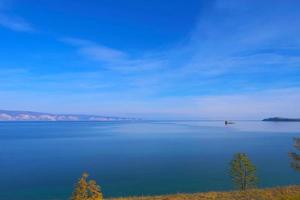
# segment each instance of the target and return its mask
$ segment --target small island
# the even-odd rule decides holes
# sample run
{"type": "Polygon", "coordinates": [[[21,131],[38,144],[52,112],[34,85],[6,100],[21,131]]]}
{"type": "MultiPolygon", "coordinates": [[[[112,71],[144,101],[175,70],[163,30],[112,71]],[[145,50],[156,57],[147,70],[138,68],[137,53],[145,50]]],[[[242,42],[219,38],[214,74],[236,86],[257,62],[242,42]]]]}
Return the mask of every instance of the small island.
{"type": "Polygon", "coordinates": [[[300,118],[286,118],[278,117],[274,117],[272,118],[267,118],[262,120],[262,121],[277,122],[300,122],[300,118]]]}

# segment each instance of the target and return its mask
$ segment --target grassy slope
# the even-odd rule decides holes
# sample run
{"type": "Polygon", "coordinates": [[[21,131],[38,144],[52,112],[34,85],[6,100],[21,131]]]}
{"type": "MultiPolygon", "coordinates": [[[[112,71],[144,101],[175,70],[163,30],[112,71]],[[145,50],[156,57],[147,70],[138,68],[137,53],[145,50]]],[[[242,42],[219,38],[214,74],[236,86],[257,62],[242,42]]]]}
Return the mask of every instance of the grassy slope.
{"type": "Polygon", "coordinates": [[[195,193],[193,194],[182,194],[166,195],[158,196],[138,197],[116,198],[110,200],[300,200],[300,186],[286,186],[288,187],[283,187],[264,189],[256,189],[245,191],[220,192],[195,193]]]}

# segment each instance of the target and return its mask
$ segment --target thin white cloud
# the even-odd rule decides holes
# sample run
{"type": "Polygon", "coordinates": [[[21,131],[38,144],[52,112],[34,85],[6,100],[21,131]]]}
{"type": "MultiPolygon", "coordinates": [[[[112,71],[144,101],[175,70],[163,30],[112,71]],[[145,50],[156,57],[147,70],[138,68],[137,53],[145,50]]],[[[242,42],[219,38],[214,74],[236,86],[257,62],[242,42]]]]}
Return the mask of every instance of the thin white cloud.
{"type": "Polygon", "coordinates": [[[78,48],[78,51],[89,58],[99,61],[112,62],[113,62],[125,59],[128,56],[124,52],[114,49],[101,45],[95,43],[90,41],[76,38],[65,38],[61,40],[63,41],[78,48]]]}
{"type": "MultiPolygon", "coordinates": [[[[298,66],[300,55],[288,56],[280,53],[280,49],[286,49],[293,48],[300,49],[300,41],[298,35],[300,32],[300,24],[295,20],[291,20],[299,15],[293,9],[288,16],[277,15],[281,8],[287,10],[292,4],[274,6],[277,8],[271,9],[265,5],[264,9],[256,9],[261,3],[257,1],[244,0],[240,2],[234,1],[218,0],[212,8],[205,14],[200,16],[196,27],[189,36],[189,42],[163,51],[150,52],[142,52],[137,56],[130,55],[130,53],[98,45],[90,41],[77,39],[72,39],[71,42],[77,45],[80,53],[90,59],[107,62],[103,66],[123,72],[134,72],[138,73],[149,69],[153,70],[157,70],[157,77],[164,81],[166,77],[170,78],[171,82],[185,81],[192,77],[198,76],[200,81],[204,81],[215,78],[232,74],[259,73],[264,73],[271,72],[282,67],[297,70],[295,66],[298,66]],[[261,51],[270,48],[274,51],[265,53],[261,51]],[[253,55],[242,55],[248,51],[253,51],[253,55]],[[257,12],[257,15],[248,15],[252,12],[257,12]],[[266,12],[261,12],[261,10],[266,10],[266,12]]],[[[144,80],[147,81],[147,75],[144,75],[144,80]]]]}
{"type": "Polygon", "coordinates": [[[14,0],[0,0],[0,26],[14,31],[23,32],[34,32],[35,30],[35,28],[28,22],[24,19],[19,16],[10,14],[14,3],[15,3],[14,0]]]}
{"type": "Polygon", "coordinates": [[[82,47],[80,50],[81,53],[92,58],[96,60],[112,62],[116,60],[123,59],[126,57],[126,54],[120,51],[102,46],[97,45],[97,46],[82,47]]]}
{"type": "MultiPolygon", "coordinates": [[[[295,48],[300,49],[300,41],[298,36],[300,32],[300,25],[299,20],[293,20],[299,18],[299,13],[297,9],[293,7],[292,1],[277,1],[272,8],[266,3],[255,0],[244,0],[240,1],[228,0],[218,0],[208,13],[199,17],[198,23],[196,28],[192,34],[190,42],[186,48],[191,49],[191,58],[181,70],[188,74],[206,73],[212,70],[216,76],[233,73],[231,71],[244,73],[246,68],[251,72],[253,68],[263,69],[272,66],[274,71],[279,65],[289,67],[296,62],[291,62],[291,57],[284,54],[280,55],[280,50],[284,49],[295,48]],[[242,52],[253,51],[257,55],[250,57],[241,55],[242,52]],[[264,49],[272,49],[272,52],[264,53],[264,49]],[[285,12],[290,14],[283,15],[285,12]]],[[[299,54],[292,58],[295,61],[299,60],[299,54]]]]}
{"type": "Polygon", "coordinates": [[[32,25],[27,22],[23,19],[19,17],[7,16],[9,15],[1,14],[0,12],[0,26],[2,26],[6,28],[10,29],[14,31],[25,32],[34,32],[35,30],[32,25]]]}
{"type": "Polygon", "coordinates": [[[75,47],[76,47],[79,53],[89,59],[101,62],[104,62],[104,67],[126,73],[127,72],[136,72],[156,69],[161,67],[166,64],[164,58],[160,56],[154,56],[156,57],[151,56],[141,55],[135,58],[134,58],[127,53],[123,51],[104,46],[91,41],[77,38],[64,38],[60,40],[75,47]]]}

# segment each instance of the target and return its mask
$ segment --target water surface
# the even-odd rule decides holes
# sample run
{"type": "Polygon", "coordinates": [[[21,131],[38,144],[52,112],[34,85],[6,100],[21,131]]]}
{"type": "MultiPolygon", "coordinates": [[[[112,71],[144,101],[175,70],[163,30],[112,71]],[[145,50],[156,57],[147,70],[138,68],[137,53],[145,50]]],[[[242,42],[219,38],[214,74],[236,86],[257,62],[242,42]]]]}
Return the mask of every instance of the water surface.
{"type": "Polygon", "coordinates": [[[227,190],[233,188],[228,174],[230,161],[234,153],[241,152],[246,152],[257,167],[261,187],[265,187],[294,184],[300,183],[300,174],[291,169],[288,152],[296,151],[293,146],[293,138],[300,135],[300,123],[294,122],[280,122],[238,121],[235,125],[225,126],[223,121],[151,121],[147,122],[0,122],[0,200],[67,200],[70,196],[74,184],[84,171],[89,172],[91,178],[96,179],[101,186],[105,197],[160,194],[217,190],[227,190]]]}

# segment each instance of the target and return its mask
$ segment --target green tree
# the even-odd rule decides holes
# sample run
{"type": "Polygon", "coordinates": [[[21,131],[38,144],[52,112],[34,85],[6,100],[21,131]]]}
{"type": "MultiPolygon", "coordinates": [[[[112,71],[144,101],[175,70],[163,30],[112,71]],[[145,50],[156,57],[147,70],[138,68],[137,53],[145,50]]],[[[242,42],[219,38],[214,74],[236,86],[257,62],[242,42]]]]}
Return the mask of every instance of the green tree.
{"type": "Polygon", "coordinates": [[[241,190],[245,190],[250,188],[254,188],[256,187],[258,183],[258,179],[256,175],[256,168],[245,153],[239,153],[235,154],[233,159],[231,162],[231,166],[230,173],[233,182],[236,187],[241,190]]]}
{"type": "Polygon", "coordinates": [[[95,180],[89,180],[91,181],[87,182],[88,175],[87,173],[83,173],[82,177],[80,178],[75,187],[74,191],[72,195],[71,200],[103,200],[103,196],[99,184],[98,186],[95,180]]]}
{"type": "MultiPolygon", "coordinates": [[[[291,167],[297,171],[300,171],[300,155],[297,153],[293,152],[289,152],[289,157],[290,157],[292,161],[291,162],[291,167]]],[[[294,147],[298,150],[300,150],[300,138],[294,138],[294,147]]]]}

